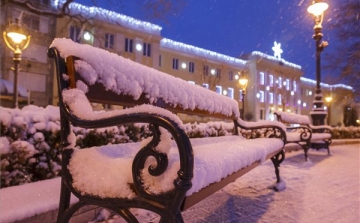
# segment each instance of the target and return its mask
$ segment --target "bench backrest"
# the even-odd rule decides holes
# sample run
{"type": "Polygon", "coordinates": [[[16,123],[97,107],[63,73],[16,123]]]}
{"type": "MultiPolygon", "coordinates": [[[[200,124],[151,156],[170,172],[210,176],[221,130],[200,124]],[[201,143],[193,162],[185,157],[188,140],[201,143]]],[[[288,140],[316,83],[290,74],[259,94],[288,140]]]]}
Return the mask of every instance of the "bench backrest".
{"type": "Polygon", "coordinates": [[[181,79],[140,64],[107,51],[87,45],[75,43],[67,39],[55,39],[52,45],[58,50],[62,59],[66,60],[66,64],[67,70],[63,72],[67,75],[69,83],[61,86],[61,90],[68,88],[77,88],[83,90],[90,102],[104,103],[109,104],[127,106],[131,107],[137,105],[146,104],[150,104],[161,107],[176,113],[180,113],[200,115],[204,115],[217,118],[233,120],[239,117],[238,101],[237,101],[181,79]]]}
{"type": "Polygon", "coordinates": [[[308,125],[306,126],[310,125],[310,120],[308,116],[304,115],[296,114],[288,112],[275,111],[274,114],[277,118],[277,120],[286,124],[291,124],[308,125]]]}

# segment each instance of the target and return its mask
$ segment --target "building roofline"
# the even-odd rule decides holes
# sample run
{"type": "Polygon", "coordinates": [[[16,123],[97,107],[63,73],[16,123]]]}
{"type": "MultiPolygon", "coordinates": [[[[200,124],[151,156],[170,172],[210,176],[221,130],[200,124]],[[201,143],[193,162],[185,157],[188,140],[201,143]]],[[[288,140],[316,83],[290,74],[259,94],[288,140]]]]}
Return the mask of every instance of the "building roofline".
{"type": "Polygon", "coordinates": [[[160,46],[166,48],[175,50],[202,57],[219,61],[227,63],[232,65],[239,66],[245,66],[247,62],[247,61],[233,57],[222,54],[191,45],[165,38],[163,38],[160,42],[160,46]]]}

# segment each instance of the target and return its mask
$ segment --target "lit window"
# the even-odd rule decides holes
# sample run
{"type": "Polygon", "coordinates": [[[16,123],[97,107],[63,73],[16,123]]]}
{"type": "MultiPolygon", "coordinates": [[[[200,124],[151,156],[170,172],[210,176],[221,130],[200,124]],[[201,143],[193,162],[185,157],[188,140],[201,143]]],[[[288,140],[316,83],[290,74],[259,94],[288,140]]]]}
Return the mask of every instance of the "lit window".
{"type": "Polygon", "coordinates": [[[301,104],[301,100],[299,100],[297,102],[299,106],[301,104]]]}
{"type": "Polygon", "coordinates": [[[297,90],[297,83],[294,79],[293,84],[293,91],[296,92],[297,90]]]}
{"type": "Polygon", "coordinates": [[[282,95],[280,94],[276,95],[278,96],[278,100],[277,103],[278,105],[282,105],[282,95]]]}
{"type": "Polygon", "coordinates": [[[269,103],[272,104],[274,103],[274,100],[273,95],[274,97],[273,93],[269,93],[269,103]]]}
{"type": "Polygon", "coordinates": [[[286,84],[285,82],[286,88],[286,90],[290,90],[290,80],[288,79],[286,79],[286,84]]]}
{"type": "Polygon", "coordinates": [[[282,77],[278,77],[278,88],[281,89],[282,87],[282,77]]]}
{"type": "Polygon", "coordinates": [[[106,33],[105,36],[105,48],[114,49],[114,34],[112,34],[106,33]]]}
{"type": "Polygon", "coordinates": [[[259,83],[260,85],[264,85],[265,83],[265,79],[264,81],[265,77],[263,76],[265,76],[264,72],[260,72],[259,75],[259,83]]]}
{"type": "Polygon", "coordinates": [[[195,63],[193,62],[189,62],[189,71],[190,73],[194,73],[195,67],[195,63]]]}
{"type": "Polygon", "coordinates": [[[173,64],[172,68],[175,70],[178,70],[178,66],[179,60],[177,58],[173,58],[173,64]]]}
{"type": "Polygon", "coordinates": [[[216,88],[216,93],[221,94],[222,92],[222,87],[217,85],[216,88]]]}
{"type": "Polygon", "coordinates": [[[133,51],[133,39],[127,38],[125,38],[125,52],[129,52],[132,53],[133,51]]]}
{"type": "Polygon", "coordinates": [[[195,82],[193,81],[188,81],[188,83],[196,85],[195,84],[195,82]]]}
{"type": "Polygon", "coordinates": [[[274,83],[274,77],[271,73],[269,76],[269,86],[272,87],[273,87],[274,83]]]}
{"type": "Polygon", "coordinates": [[[259,91],[259,100],[260,102],[264,102],[264,91],[259,91]]]}
{"type": "Polygon", "coordinates": [[[312,91],[309,91],[308,94],[310,96],[312,96],[313,92],[312,94],[312,91]]]}
{"type": "Polygon", "coordinates": [[[232,88],[228,88],[228,95],[227,93],[228,97],[233,99],[234,97],[234,89],[232,88]]]}
{"type": "Polygon", "coordinates": [[[209,84],[205,83],[204,82],[202,86],[207,89],[209,89],[209,84]]]}
{"type": "Polygon", "coordinates": [[[143,55],[149,57],[151,57],[151,44],[149,43],[143,43],[143,55]]]}
{"type": "Polygon", "coordinates": [[[308,106],[307,105],[304,101],[303,106],[304,107],[308,106]]]}
{"type": "MultiPolygon", "coordinates": [[[[239,99],[241,102],[242,98],[243,94],[242,96],[243,91],[241,90],[239,90],[239,99]]],[[[259,96],[257,93],[256,97],[259,98],[259,96]]]]}

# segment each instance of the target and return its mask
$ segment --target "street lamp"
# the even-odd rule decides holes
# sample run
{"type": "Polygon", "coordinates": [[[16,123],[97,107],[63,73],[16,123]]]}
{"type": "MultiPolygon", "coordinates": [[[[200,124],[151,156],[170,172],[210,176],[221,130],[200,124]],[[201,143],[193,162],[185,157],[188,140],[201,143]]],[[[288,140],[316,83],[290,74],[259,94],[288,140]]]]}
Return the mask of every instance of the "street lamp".
{"type": "Polygon", "coordinates": [[[325,97],[325,99],[326,103],[327,101],[328,107],[327,112],[328,110],[327,124],[330,125],[331,117],[331,103],[333,98],[330,96],[329,96],[325,97]]]}
{"type": "Polygon", "coordinates": [[[245,100],[246,90],[248,83],[248,79],[244,76],[242,76],[239,80],[239,84],[242,91],[242,104],[241,119],[244,120],[245,116],[244,117],[245,111],[245,100]]]}
{"type": "Polygon", "coordinates": [[[13,105],[12,103],[13,108],[17,108],[18,106],[18,80],[19,64],[21,60],[22,49],[23,50],[27,48],[30,42],[30,35],[27,35],[27,33],[21,26],[18,19],[15,19],[15,22],[10,24],[5,30],[3,33],[4,40],[7,46],[12,50],[14,54],[13,59],[14,64],[14,68],[12,68],[14,71],[14,75],[13,96],[13,105]]]}
{"type": "Polygon", "coordinates": [[[321,78],[320,55],[323,50],[328,44],[328,42],[324,41],[321,42],[323,36],[322,31],[322,24],[325,10],[328,8],[328,4],[319,0],[314,0],[310,6],[308,7],[307,11],[314,16],[315,23],[313,39],[315,40],[316,50],[316,90],[314,103],[314,107],[310,115],[311,115],[312,119],[313,125],[324,125],[326,115],[326,111],[324,111],[321,90],[320,86],[321,78]]]}

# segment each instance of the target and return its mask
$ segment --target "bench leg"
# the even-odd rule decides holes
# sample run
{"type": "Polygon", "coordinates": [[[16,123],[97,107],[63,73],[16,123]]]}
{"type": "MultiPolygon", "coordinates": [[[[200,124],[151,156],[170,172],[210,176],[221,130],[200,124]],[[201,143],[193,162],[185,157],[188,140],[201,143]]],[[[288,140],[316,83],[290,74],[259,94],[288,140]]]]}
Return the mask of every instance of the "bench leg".
{"type": "Polygon", "coordinates": [[[282,163],[285,158],[285,154],[283,149],[282,151],[273,157],[271,158],[271,162],[272,161],[275,168],[275,172],[277,180],[277,183],[280,183],[281,180],[279,171],[279,167],[281,163],[282,163]]]}
{"type": "Polygon", "coordinates": [[[61,222],[62,217],[68,208],[69,208],[70,204],[70,199],[71,193],[70,191],[62,179],[61,182],[61,186],[60,199],[58,213],[57,219],[57,223],[61,223],[62,221],[61,222]]]}

